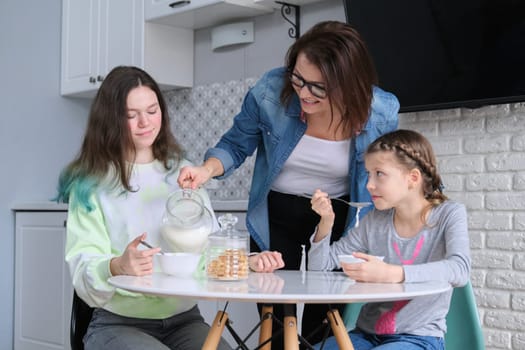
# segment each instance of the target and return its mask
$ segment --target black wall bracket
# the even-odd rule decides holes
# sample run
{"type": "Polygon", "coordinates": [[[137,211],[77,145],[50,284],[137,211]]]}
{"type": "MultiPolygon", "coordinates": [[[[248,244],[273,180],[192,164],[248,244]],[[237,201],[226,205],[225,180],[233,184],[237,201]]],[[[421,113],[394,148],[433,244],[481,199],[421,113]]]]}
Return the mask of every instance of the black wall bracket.
{"type": "Polygon", "coordinates": [[[298,39],[300,35],[300,6],[279,1],[275,1],[276,3],[281,5],[281,14],[284,19],[291,24],[292,28],[289,28],[288,33],[289,37],[294,39],[298,39]],[[291,20],[289,16],[291,15],[293,9],[294,11],[294,21],[291,20]]]}

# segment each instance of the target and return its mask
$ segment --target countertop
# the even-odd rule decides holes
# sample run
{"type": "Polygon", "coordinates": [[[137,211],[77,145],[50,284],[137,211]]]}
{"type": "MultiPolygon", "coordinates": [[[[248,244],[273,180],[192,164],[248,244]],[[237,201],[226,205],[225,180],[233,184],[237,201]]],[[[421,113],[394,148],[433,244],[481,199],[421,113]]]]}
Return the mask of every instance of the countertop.
{"type": "MultiPolygon", "coordinates": [[[[36,201],[34,202],[19,202],[15,203],[11,206],[11,210],[16,211],[67,211],[68,205],[64,203],[58,203],[50,201],[36,201]]],[[[247,200],[212,200],[212,206],[215,211],[221,211],[242,212],[247,210],[248,202],[247,200]]]]}
{"type": "Polygon", "coordinates": [[[11,206],[11,210],[16,211],[67,211],[68,205],[64,203],[59,203],[51,201],[37,201],[33,202],[16,202],[11,206]]]}

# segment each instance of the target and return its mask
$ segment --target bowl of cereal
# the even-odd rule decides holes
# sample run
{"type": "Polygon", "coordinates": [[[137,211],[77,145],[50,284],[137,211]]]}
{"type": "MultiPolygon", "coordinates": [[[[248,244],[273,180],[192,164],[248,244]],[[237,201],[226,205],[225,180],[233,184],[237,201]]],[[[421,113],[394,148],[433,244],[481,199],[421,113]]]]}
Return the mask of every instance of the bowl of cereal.
{"type": "Polygon", "coordinates": [[[199,262],[201,258],[201,254],[186,252],[176,252],[172,253],[168,252],[162,254],[158,254],[158,258],[162,272],[166,274],[178,277],[191,277],[197,269],[199,262]]]}
{"type": "MultiPolygon", "coordinates": [[[[366,260],[359,258],[356,257],[351,254],[341,254],[337,256],[340,263],[361,263],[366,261],[366,260]]],[[[375,258],[381,260],[381,261],[385,258],[382,256],[374,256],[375,258]]]]}

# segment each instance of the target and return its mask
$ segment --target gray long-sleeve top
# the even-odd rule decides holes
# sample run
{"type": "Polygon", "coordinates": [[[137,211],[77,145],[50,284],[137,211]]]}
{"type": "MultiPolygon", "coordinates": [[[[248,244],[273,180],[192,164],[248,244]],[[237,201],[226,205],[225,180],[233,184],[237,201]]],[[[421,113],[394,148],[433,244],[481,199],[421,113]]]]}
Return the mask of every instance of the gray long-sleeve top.
{"type": "MultiPolygon", "coordinates": [[[[414,283],[432,280],[446,281],[454,287],[463,286],[468,282],[470,275],[470,252],[466,208],[461,204],[448,200],[432,209],[427,221],[427,225],[413,238],[401,238],[396,232],[393,221],[394,209],[381,211],[374,209],[365,216],[359,227],[354,228],[338,241],[329,246],[329,235],[319,242],[313,242],[308,254],[308,270],[331,270],[340,266],[337,255],[358,252],[385,257],[384,262],[403,266],[406,283],[414,283]]],[[[405,301],[370,303],[364,305],[357,321],[357,327],[367,332],[377,334],[407,334],[443,337],[446,330],[445,318],[449,308],[452,291],[440,294],[420,297],[405,301]]]]}

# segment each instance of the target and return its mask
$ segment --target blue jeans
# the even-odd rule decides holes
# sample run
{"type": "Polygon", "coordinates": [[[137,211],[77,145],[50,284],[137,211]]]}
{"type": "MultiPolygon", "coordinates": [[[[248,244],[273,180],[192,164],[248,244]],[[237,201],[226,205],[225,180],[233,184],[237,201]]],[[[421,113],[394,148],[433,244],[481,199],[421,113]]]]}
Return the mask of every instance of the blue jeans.
{"type": "MultiPolygon", "coordinates": [[[[384,350],[444,350],[444,339],[440,337],[426,336],[421,336],[405,334],[379,335],[364,333],[362,331],[354,329],[348,333],[355,350],[367,350],[371,349],[384,350]]],[[[338,345],[334,336],[327,338],[327,339],[322,348],[324,350],[338,350],[338,345]]],[[[321,344],[321,343],[315,345],[315,349],[321,349],[321,344]]]]}

